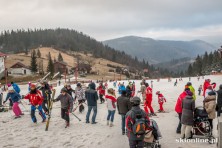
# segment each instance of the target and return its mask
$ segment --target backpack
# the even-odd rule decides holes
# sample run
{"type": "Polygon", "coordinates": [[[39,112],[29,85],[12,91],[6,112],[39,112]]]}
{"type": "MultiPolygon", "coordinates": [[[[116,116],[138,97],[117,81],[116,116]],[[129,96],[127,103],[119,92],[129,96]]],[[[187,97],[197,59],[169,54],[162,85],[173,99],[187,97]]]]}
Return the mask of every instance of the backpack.
{"type": "Polygon", "coordinates": [[[133,134],[138,135],[144,135],[146,130],[146,126],[144,117],[142,117],[142,109],[139,113],[134,111],[133,111],[135,115],[136,119],[135,118],[135,123],[134,123],[132,128],[133,134]]]}

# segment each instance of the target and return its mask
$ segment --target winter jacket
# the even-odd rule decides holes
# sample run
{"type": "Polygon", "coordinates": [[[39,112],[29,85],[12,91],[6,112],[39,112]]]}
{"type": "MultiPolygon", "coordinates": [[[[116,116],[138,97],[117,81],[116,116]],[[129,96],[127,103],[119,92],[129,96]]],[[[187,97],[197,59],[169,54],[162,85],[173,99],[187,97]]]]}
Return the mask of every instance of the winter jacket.
{"type": "Polygon", "coordinates": [[[16,92],[12,92],[14,93],[9,93],[7,94],[5,102],[10,98],[11,99],[13,103],[18,102],[21,98],[20,94],[16,92]]]}
{"type": "Polygon", "coordinates": [[[120,85],[118,90],[119,94],[122,94],[122,91],[127,89],[125,87],[124,85],[120,85]]]}
{"type": "Polygon", "coordinates": [[[112,95],[109,94],[105,96],[105,98],[107,101],[107,106],[108,110],[112,111],[116,110],[116,105],[117,99],[112,95]]]}
{"type": "Polygon", "coordinates": [[[152,99],[152,88],[148,86],[146,89],[146,101],[151,101],[152,99]]]}
{"type": "Polygon", "coordinates": [[[132,95],[132,90],[129,85],[128,87],[127,85],[126,90],[126,94],[128,98],[129,96],[129,99],[132,95]]]}
{"type": "Polygon", "coordinates": [[[65,95],[61,94],[53,101],[60,101],[61,103],[61,108],[64,109],[72,109],[73,107],[73,103],[72,98],[67,92],[65,95]]]}
{"type": "Polygon", "coordinates": [[[18,93],[20,93],[20,87],[15,83],[12,84],[14,90],[18,93]]]}
{"type": "Polygon", "coordinates": [[[93,89],[89,89],[85,91],[85,97],[87,101],[88,106],[97,106],[98,95],[96,90],[93,89]]]}
{"type": "Polygon", "coordinates": [[[120,115],[126,115],[126,114],[132,107],[130,101],[130,99],[125,96],[121,96],[117,98],[117,108],[120,115]]]}
{"type": "Polygon", "coordinates": [[[82,88],[78,88],[78,86],[75,90],[75,95],[77,100],[85,100],[85,94],[83,89],[82,88]]]}
{"type": "Polygon", "coordinates": [[[175,107],[175,111],[178,113],[182,113],[182,103],[183,99],[187,96],[187,94],[185,90],[184,92],[180,94],[177,100],[175,107]]]}
{"type": "Polygon", "coordinates": [[[105,87],[102,85],[101,85],[96,89],[99,91],[99,95],[105,95],[105,87]]]}
{"type": "Polygon", "coordinates": [[[209,96],[209,95],[205,98],[204,102],[204,106],[206,110],[206,111],[208,114],[209,119],[215,119],[216,117],[216,110],[215,112],[216,106],[216,95],[209,96]]]}
{"type": "Polygon", "coordinates": [[[72,97],[72,93],[75,93],[75,89],[74,91],[71,87],[70,89],[67,89],[67,93],[72,97]]]}
{"type": "Polygon", "coordinates": [[[37,105],[41,105],[43,101],[43,98],[40,91],[37,90],[36,94],[32,94],[30,93],[25,96],[24,99],[28,99],[30,101],[31,105],[36,106],[37,105]]]}
{"type": "Polygon", "coordinates": [[[191,84],[189,87],[188,87],[193,94],[193,96],[192,96],[195,101],[196,99],[195,90],[191,84]]]}
{"type": "Polygon", "coordinates": [[[183,98],[182,105],[182,111],[181,122],[182,124],[192,126],[193,124],[193,115],[195,108],[195,101],[192,96],[187,95],[185,98],[184,100],[183,98]]]}
{"type": "Polygon", "coordinates": [[[47,83],[45,86],[46,87],[41,87],[40,90],[42,91],[42,95],[44,99],[44,100],[48,100],[48,99],[49,96],[49,99],[51,99],[51,95],[49,94],[52,94],[50,87],[47,83]],[[48,92],[48,98],[47,95],[47,94],[48,92]],[[46,93],[46,92],[47,92],[47,93],[46,93]]]}
{"type": "Polygon", "coordinates": [[[209,81],[205,81],[203,87],[203,96],[206,97],[205,94],[206,90],[210,84],[210,82],[209,81]]]}
{"type": "Polygon", "coordinates": [[[127,111],[126,118],[126,127],[128,131],[128,134],[129,140],[137,140],[142,141],[144,138],[145,134],[140,136],[139,139],[133,132],[133,126],[135,122],[136,116],[136,114],[140,114],[143,116],[141,117],[145,119],[146,130],[150,129],[149,128],[150,121],[146,113],[138,106],[133,106],[131,110],[128,113],[127,111]]]}
{"type": "Polygon", "coordinates": [[[217,92],[217,109],[218,117],[221,112],[222,114],[222,89],[219,89],[217,92]]]}
{"type": "Polygon", "coordinates": [[[166,101],[165,97],[161,94],[158,94],[158,101],[159,105],[161,103],[167,102],[166,101]]]}

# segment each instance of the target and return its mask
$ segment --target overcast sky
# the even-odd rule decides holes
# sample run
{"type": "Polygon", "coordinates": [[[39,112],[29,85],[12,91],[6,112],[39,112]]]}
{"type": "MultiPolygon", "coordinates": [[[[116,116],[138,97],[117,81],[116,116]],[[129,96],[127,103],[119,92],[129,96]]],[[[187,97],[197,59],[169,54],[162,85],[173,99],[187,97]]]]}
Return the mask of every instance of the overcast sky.
{"type": "Polygon", "coordinates": [[[184,40],[203,39],[212,42],[218,42],[222,40],[222,0],[0,0],[0,30],[35,28],[68,28],[77,30],[89,35],[100,41],[113,38],[129,35],[134,35],[153,38],[157,39],[184,40]]]}

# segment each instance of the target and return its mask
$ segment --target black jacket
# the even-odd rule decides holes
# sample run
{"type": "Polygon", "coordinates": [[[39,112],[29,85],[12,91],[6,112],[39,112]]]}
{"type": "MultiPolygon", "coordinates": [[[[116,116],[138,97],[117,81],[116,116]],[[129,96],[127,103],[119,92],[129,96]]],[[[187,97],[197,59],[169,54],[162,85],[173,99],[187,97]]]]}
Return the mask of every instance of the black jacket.
{"type": "Polygon", "coordinates": [[[222,106],[222,89],[219,89],[217,92],[218,95],[217,104],[222,106]]]}
{"type": "Polygon", "coordinates": [[[48,100],[49,97],[50,100],[51,98],[51,96],[52,92],[49,85],[47,83],[45,86],[40,88],[40,89],[42,92],[42,93],[44,100],[48,100]],[[48,97],[47,99],[47,94],[48,92],[48,97]]]}
{"type": "Polygon", "coordinates": [[[121,96],[117,98],[117,107],[119,114],[123,115],[127,115],[126,114],[131,108],[132,107],[130,102],[129,98],[122,96],[121,96]]]}
{"type": "Polygon", "coordinates": [[[85,92],[85,97],[87,101],[88,106],[97,106],[98,95],[96,90],[92,89],[87,89],[85,92]]]}

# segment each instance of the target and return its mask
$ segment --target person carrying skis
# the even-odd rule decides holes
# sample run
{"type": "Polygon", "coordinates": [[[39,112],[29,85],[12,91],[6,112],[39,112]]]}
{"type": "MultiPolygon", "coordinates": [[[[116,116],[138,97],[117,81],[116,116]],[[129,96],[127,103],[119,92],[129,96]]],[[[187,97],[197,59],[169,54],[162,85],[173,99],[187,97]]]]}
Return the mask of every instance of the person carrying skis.
{"type": "Polygon", "coordinates": [[[84,108],[83,104],[85,101],[85,96],[83,88],[82,90],[82,85],[79,83],[78,83],[76,88],[75,91],[75,95],[77,100],[78,100],[79,107],[79,111],[81,114],[84,110],[84,108]]]}
{"type": "Polygon", "coordinates": [[[38,109],[39,113],[39,114],[42,118],[42,122],[45,122],[46,120],[46,116],[42,109],[42,106],[43,98],[40,91],[38,90],[37,89],[35,84],[31,84],[30,88],[30,92],[25,96],[22,98],[27,99],[28,99],[31,105],[31,118],[33,122],[33,123],[37,123],[37,120],[35,114],[35,110],[38,109]]]}
{"type": "Polygon", "coordinates": [[[55,102],[60,101],[61,103],[61,118],[65,120],[66,123],[65,128],[69,127],[70,125],[70,120],[69,113],[73,111],[71,110],[73,107],[73,102],[71,96],[67,93],[67,89],[66,88],[62,88],[61,90],[61,94],[55,99],[52,101],[55,102]]]}
{"type": "Polygon", "coordinates": [[[133,97],[130,101],[132,105],[132,109],[131,110],[127,112],[126,117],[126,126],[128,133],[127,133],[129,141],[129,144],[130,148],[143,148],[144,146],[144,139],[146,130],[150,129],[149,128],[150,121],[146,113],[140,107],[140,98],[138,97],[133,97]]]}
{"type": "Polygon", "coordinates": [[[50,114],[49,113],[49,109],[48,111],[49,106],[51,105],[47,102],[50,102],[51,98],[51,96],[52,92],[48,83],[47,84],[47,80],[46,82],[45,80],[41,82],[41,86],[39,90],[43,91],[42,92],[43,99],[44,99],[42,103],[42,107],[46,115],[50,114]],[[46,108],[46,103],[47,105],[48,107],[47,106],[46,108]]]}
{"type": "Polygon", "coordinates": [[[158,96],[159,110],[157,111],[161,112],[165,112],[163,108],[163,103],[167,101],[166,100],[164,96],[159,92],[161,91],[157,91],[156,94],[157,96],[158,94],[158,96]]]}
{"type": "Polygon", "coordinates": [[[102,97],[105,96],[105,85],[104,87],[102,81],[99,86],[98,88],[97,86],[97,91],[99,91],[99,95],[100,101],[101,103],[99,104],[101,104],[105,102],[105,99],[102,97]]]}
{"type": "Polygon", "coordinates": [[[147,114],[148,114],[152,116],[156,116],[156,114],[155,114],[153,109],[152,106],[152,88],[150,88],[148,83],[145,83],[146,89],[146,99],[144,103],[144,109],[147,114]],[[148,108],[149,108],[151,113],[149,114],[149,112],[148,108]]]}
{"type": "Polygon", "coordinates": [[[8,93],[6,97],[6,100],[2,103],[5,104],[10,97],[11,99],[13,104],[12,108],[15,115],[15,119],[20,118],[22,114],[23,115],[24,115],[21,110],[19,106],[19,102],[21,98],[20,94],[17,93],[13,88],[14,87],[9,87],[8,89],[8,93]]]}

